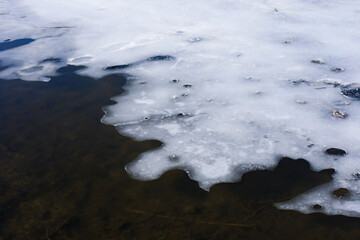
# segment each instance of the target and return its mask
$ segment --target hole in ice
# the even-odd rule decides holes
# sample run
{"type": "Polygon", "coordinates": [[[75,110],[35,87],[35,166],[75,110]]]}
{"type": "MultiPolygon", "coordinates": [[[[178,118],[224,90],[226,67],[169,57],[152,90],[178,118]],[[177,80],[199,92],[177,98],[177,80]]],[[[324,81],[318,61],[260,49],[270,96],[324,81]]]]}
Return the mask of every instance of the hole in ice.
{"type": "Polygon", "coordinates": [[[0,52],[3,51],[15,48],[29,44],[35,41],[34,39],[28,38],[21,38],[23,39],[18,39],[11,41],[12,40],[7,40],[3,42],[0,43],[0,52]]]}
{"type": "Polygon", "coordinates": [[[61,63],[62,61],[62,59],[61,58],[57,58],[51,57],[52,58],[48,58],[41,61],[40,63],[49,63],[47,62],[56,63],[61,63]]]}
{"type": "Polygon", "coordinates": [[[349,195],[349,190],[346,188],[339,188],[335,190],[331,193],[335,196],[339,198],[341,198],[345,197],[349,195]]]}
{"type": "Polygon", "coordinates": [[[329,148],[325,150],[325,153],[329,155],[339,156],[343,156],[347,154],[345,150],[337,148],[329,148]]]}
{"type": "Polygon", "coordinates": [[[136,66],[149,62],[164,61],[168,61],[175,60],[175,57],[168,55],[159,55],[157,56],[149,57],[149,58],[135,62],[127,64],[110,66],[105,68],[105,70],[119,70],[128,68],[136,66]]]}
{"type": "Polygon", "coordinates": [[[315,204],[311,207],[315,210],[321,210],[322,208],[323,207],[319,204],[315,204]]]}
{"type": "Polygon", "coordinates": [[[175,60],[175,57],[168,55],[161,55],[157,56],[149,57],[149,58],[145,60],[150,62],[153,61],[166,61],[175,60]]]}
{"type": "Polygon", "coordinates": [[[67,75],[69,74],[69,72],[72,74],[78,71],[86,69],[88,67],[82,66],[68,65],[65,67],[63,67],[57,70],[57,72],[62,74],[67,75]]]}
{"type": "Polygon", "coordinates": [[[105,70],[117,70],[129,68],[135,65],[133,64],[124,64],[122,65],[117,65],[106,67],[105,70]]]}
{"type": "Polygon", "coordinates": [[[341,91],[342,94],[347,97],[356,99],[360,99],[360,88],[356,88],[352,89],[348,89],[350,90],[345,89],[341,91]]]}

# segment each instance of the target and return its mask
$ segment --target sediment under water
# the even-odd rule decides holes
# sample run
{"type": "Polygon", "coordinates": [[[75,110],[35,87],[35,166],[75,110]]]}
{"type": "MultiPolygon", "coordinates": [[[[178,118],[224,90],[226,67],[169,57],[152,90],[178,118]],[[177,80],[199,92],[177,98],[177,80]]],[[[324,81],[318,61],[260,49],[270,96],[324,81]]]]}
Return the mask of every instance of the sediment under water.
{"type": "Polygon", "coordinates": [[[240,183],[214,185],[208,193],[199,188],[197,183],[189,179],[185,172],[178,170],[168,172],[155,181],[143,182],[130,179],[124,169],[124,165],[132,161],[144,151],[160,147],[161,143],[157,141],[134,141],[117,133],[113,127],[101,124],[99,120],[103,114],[100,107],[110,104],[109,98],[122,92],[125,77],[121,75],[110,75],[98,80],[78,75],[74,72],[82,67],[69,66],[59,70],[60,75],[54,78],[48,83],[38,82],[10,81],[0,80],[0,170],[0,239],[186,239],[358,239],[360,235],[360,219],[341,216],[329,216],[319,213],[315,213],[307,215],[292,211],[279,210],[272,205],[276,202],[288,200],[313,187],[331,181],[332,169],[316,172],[312,171],[307,161],[283,158],[275,169],[246,173],[240,183]]]}

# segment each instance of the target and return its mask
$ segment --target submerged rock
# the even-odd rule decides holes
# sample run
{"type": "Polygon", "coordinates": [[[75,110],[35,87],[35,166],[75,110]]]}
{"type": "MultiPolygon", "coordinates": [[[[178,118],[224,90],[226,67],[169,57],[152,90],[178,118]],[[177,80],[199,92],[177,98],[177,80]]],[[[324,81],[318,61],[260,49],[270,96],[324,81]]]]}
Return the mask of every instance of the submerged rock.
{"type": "Polygon", "coordinates": [[[199,42],[203,40],[203,38],[199,37],[195,37],[197,38],[192,38],[188,40],[190,43],[194,43],[199,42]]]}
{"type": "Polygon", "coordinates": [[[179,159],[176,155],[172,154],[168,156],[169,161],[172,162],[177,162],[179,159]]]}
{"type": "Polygon", "coordinates": [[[326,149],[325,153],[329,155],[342,156],[346,155],[348,153],[345,150],[337,148],[328,148],[330,149],[326,149]]]}
{"type": "Polygon", "coordinates": [[[335,68],[331,68],[331,71],[336,72],[342,72],[346,70],[343,68],[337,67],[333,67],[335,68]]]}
{"type": "Polygon", "coordinates": [[[332,192],[333,195],[339,198],[347,196],[349,194],[349,190],[346,188],[339,188],[335,190],[332,192]]]}
{"type": "Polygon", "coordinates": [[[311,62],[313,63],[320,64],[324,64],[324,61],[321,59],[312,59],[311,62]]]}
{"type": "Polygon", "coordinates": [[[333,116],[338,118],[345,119],[347,116],[348,115],[344,112],[339,110],[332,110],[332,114],[333,116]]]}
{"type": "Polygon", "coordinates": [[[300,99],[295,102],[301,104],[305,104],[308,102],[305,100],[300,99]]]}

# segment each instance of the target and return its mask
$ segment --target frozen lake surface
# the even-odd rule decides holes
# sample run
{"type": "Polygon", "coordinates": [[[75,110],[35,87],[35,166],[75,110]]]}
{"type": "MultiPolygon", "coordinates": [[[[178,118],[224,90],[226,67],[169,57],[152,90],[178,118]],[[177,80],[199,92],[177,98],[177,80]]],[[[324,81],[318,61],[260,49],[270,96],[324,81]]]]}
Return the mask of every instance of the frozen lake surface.
{"type": "Polygon", "coordinates": [[[105,113],[102,122],[116,126],[120,133],[138,140],[156,139],[165,143],[160,149],[144,153],[135,161],[125,167],[132,177],[142,180],[156,179],[169,169],[183,169],[206,190],[216,183],[238,181],[243,173],[256,169],[273,168],[281,156],[307,159],[314,170],[335,168],[334,181],[304,194],[289,202],[279,203],[277,207],[305,212],[320,211],[310,207],[316,204],[322,205],[322,211],[328,214],[342,214],[350,216],[360,216],[360,130],[357,123],[360,118],[359,61],[360,41],[360,2],[348,0],[317,1],[313,0],[197,1],[138,1],[110,2],[98,0],[48,1],[0,0],[0,31],[3,37],[0,41],[0,78],[11,79],[17,78],[34,81],[48,81],[57,69],[68,64],[88,66],[80,74],[100,77],[112,72],[121,72],[129,75],[125,93],[112,99],[118,103],[104,108],[105,113]],[[349,192],[340,198],[331,192],[339,188],[346,188],[349,192]]]}

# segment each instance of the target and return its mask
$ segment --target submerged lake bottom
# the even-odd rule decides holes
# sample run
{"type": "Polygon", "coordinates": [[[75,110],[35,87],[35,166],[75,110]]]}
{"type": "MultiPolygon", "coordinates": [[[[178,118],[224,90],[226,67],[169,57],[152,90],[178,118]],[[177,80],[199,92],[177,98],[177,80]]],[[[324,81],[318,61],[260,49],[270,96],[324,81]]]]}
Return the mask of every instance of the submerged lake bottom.
{"type": "Polygon", "coordinates": [[[274,207],[274,203],[290,199],[314,187],[331,181],[334,170],[328,169],[318,172],[311,170],[310,164],[304,159],[281,158],[275,169],[254,171],[245,174],[239,183],[225,183],[214,185],[207,193],[182,170],[171,170],[156,180],[145,182],[134,180],[127,175],[124,166],[135,159],[143,152],[161,147],[162,143],[155,140],[139,142],[120,135],[114,127],[102,124],[100,120],[103,115],[102,106],[111,104],[110,98],[123,92],[122,88],[127,78],[119,74],[109,75],[100,79],[81,76],[75,72],[83,67],[67,66],[58,70],[59,75],[48,82],[29,82],[18,80],[0,80],[0,239],[118,239],[122,240],[133,239],[360,239],[360,219],[342,216],[327,216],[319,212],[306,215],[298,212],[281,210],[274,207]]]}

